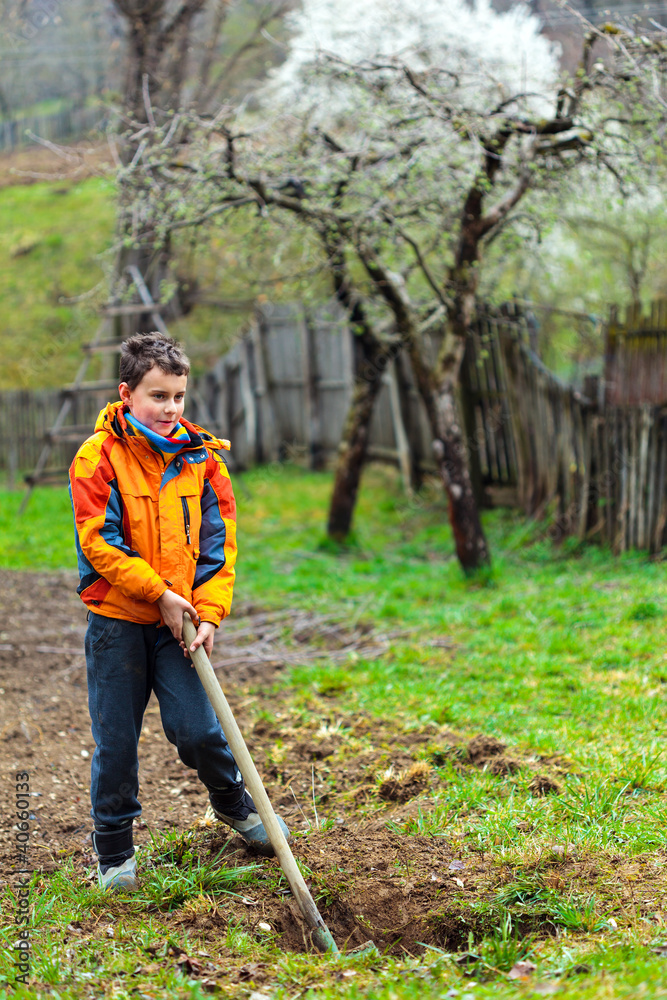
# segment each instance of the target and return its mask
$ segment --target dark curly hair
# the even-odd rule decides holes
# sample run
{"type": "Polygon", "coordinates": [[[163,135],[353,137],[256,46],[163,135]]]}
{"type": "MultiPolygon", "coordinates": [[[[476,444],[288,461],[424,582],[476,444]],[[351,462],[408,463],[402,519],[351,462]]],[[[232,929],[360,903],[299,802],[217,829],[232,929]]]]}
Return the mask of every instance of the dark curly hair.
{"type": "Polygon", "coordinates": [[[155,365],[166,374],[188,375],[190,371],[190,362],[179,343],[172,338],[156,332],[134,334],[122,343],[119,371],[120,381],[127,383],[130,390],[134,391],[148,371],[155,365]]]}

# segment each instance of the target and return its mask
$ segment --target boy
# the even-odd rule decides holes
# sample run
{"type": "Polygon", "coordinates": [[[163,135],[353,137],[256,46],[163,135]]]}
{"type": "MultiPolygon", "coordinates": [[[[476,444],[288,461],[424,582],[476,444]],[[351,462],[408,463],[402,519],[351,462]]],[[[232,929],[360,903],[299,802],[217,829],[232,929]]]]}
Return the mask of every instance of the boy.
{"type": "Polygon", "coordinates": [[[202,645],[210,656],[217,627],[230,610],[236,560],[235,503],[229,476],[220,449],[230,446],[182,418],[190,361],[175,341],[158,333],[132,335],[121,347],[119,401],[108,405],[98,416],[94,434],[80,447],[69,471],[80,576],[79,594],[89,610],[85,645],[90,713],[96,749],[91,762],[91,812],[94,822],[93,845],[97,854],[100,886],[135,890],[137,881],[132,832],[133,819],[140,814],[137,747],[144,711],[153,689],[158,700],[164,732],[186,765],[195,769],[208,791],[213,812],[262,854],[273,851],[197,673],[192,667],[182,636],[183,613],[187,611],[198,627],[191,651],[202,645]]]}

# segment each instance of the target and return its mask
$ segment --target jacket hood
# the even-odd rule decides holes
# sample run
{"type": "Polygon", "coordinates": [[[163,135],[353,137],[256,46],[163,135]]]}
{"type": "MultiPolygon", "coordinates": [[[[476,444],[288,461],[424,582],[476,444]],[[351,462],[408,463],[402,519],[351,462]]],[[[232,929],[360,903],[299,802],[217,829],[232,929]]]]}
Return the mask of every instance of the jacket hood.
{"type": "MultiPolygon", "coordinates": [[[[117,401],[109,404],[100,411],[95,426],[95,433],[102,431],[106,432],[119,439],[136,436],[137,431],[129,427],[125,418],[126,404],[121,401],[117,401]]],[[[216,437],[204,429],[182,418],[180,422],[190,433],[191,439],[189,443],[184,444],[183,451],[193,447],[199,448],[203,445],[215,451],[220,450],[230,450],[230,441],[216,437]]]]}

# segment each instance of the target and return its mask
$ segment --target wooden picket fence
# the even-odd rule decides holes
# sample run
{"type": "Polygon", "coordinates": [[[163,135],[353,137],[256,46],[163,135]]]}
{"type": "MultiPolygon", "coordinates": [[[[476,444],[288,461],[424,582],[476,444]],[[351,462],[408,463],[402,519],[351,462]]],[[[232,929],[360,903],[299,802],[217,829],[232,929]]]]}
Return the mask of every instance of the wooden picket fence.
{"type": "MultiPolygon", "coordinates": [[[[495,314],[493,321],[503,358],[516,454],[519,503],[527,515],[548,518],[552,537],[595,538],[607,544],[617,553],[633,548],[659,552],[667,543],[667,407],[651,402],[616,405],[619,381],[611,385],[609,395],[596,377],[587,379],[583,393],[562,382],[547,370],[528,347],[519,314],[495,314]]],[[[635,391],[629,371],[625,381],[629,394],[635,391]]],[[[651,319],[663,314],[667,324],[667,310],[661,313],[654,308],[651,319]]],[[[650,325],[647,337],[656,338],[656,328],[650,325]]],[[[633,372],[640,382],[643,377],[638,366],[633,372]]]]}
{"type": "MultiPolygon", "coordinates": [[[[258,310],[237,344],[197,383],[197,391],[188,395],[192,418],[217,429],[232,441],[230,459],[237,469],[290,457],[305,459],[314,467],[320,467],[338,451],[353,388],[353,335],[342,310],[333,302],[310,312],[299,305],[274,306],[258,310]]],[[[431,437],[425,412],[405,357],[388,361],[386,369],[376,374],[382,381],[370,428],[369,458],[399,465],[407,482],[414,480],[414,468],[432,468],[431,437]]]]}
{"type": "MultiPolygon", "coordinates": [[[[496,310],[480,307],[478,322],[466,348],[461,401],[473,474],[479,486],[515,487],[519,505],[528,516],[544,519],[553,538],[595,539],[610,545],[616,553],[635,548],[658,552],[667,544],[667,398],[662,398],[658,375],[651,380],[650,367],[667,366],[667,311],[656,307],[644,323],[646,342],[641,344],[642,322],[635,316],[621,333],[618,319],[609,341],[617,352],[607,349],[606,373],[615,372],[613,383],[589,377],[581,391],[557,378],[530,349],[526,320],[516,306],[496,310]],[[638,383],[654,398],[638,403],[618,402],[619,392],[632,399],[638,383]],[[623,369],[618,359],[623,351],[648,359],[623,369]]],[[[237,469],[293,456],[320,467],[338,448],[353,386],[353,335],[335,304],[310,312],[299,305],[260,309],[235,347],[190,386],[187,416],[232,440],[231,460],[237,469]]],[[[371,427],[369,457],[397,465],[412,486],[419,473],[432,468],[430,429],[405,356],[397,355],[378,376],[383,381],[371,427]]],[[[60,392],[0,392],[0,466],[13,476],[32,467],[61,403],[60,392]]],[[[92,425],[104,400],[89,396],[80,398],[74,423],[92,425]]],[[[55,464],[67,466],[76,449],[76,442],[56,444],[55,464]]]]}
{"type": "MultiPolygon", "coordinates": [[[[55,420],[62,403],[62,393],[58,390],[7,390],[0,392],[0,467],[11,487],[15,485],[21,473],[34,467],[46,437],[55,420]]],[[[78,399],[75,404],[74,418],[81,424],[89,424],[91,431],[103,402],[99,397],[89,396],[78,399]]],[[[54,445],[53,460],[60,467],[68,467],[78,447],[76,443],[60,442],[54,445]]]]}
{"type": "Polygon", "coordinates": [[[648,315],[644,315],[639,306],[628,306],[624,319],[620,319],[617,309],[612,309],[605,336],[605,398],[609,405],[639,405],[649,403],[661,405],[667,402],[667,299],[653,301],[648,315]]]}
{"type": "Polygon", "coordinates": [[[480,309],[477,323],[468,338],[461,374],[461,406],[468,445],[471,473],[477,496],[482,498],[485,486],[516,486],[518,471],[514,431],[512,426],[506,373],[497,328],[497,317],[487,310],[480,309]]]}
{"type": "MultiPolygon", "coordinates": [[[[353,337],[342,311],[332,302],[311,312],[298,305],[268,307],[258,311],[237,344],[205,373],[190,381],[185,416],[232,441],[229,461],[235,470],[287,458],[305,460],[314,467],[321,467],[337,453],[353,388],[353,337]]],[[[382,382],[371,425],[369,458],[399,466],[406,482],[416,486],[419,472],[432,468],[431,438],[425,413],[405,358],[397,357],[376,375],[382,382]]],[[[0,466],[14,482],[20,473],[33,468],[62,403],[62,393],[52,391],[0,392],[0,466]]],[[[109,393],[76,395],[71,423],[91,428],[109,393]]],[[[69,465],[80,441],[56,441],[48,465],[61,470],[69,465]]]]}

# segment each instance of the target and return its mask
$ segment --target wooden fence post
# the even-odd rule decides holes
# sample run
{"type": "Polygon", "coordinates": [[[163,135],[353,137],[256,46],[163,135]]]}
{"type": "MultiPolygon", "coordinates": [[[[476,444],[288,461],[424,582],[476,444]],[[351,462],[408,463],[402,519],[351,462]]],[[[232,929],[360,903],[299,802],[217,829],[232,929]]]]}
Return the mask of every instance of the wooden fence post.
{"type": "Polygon", "coordinates": [[[309,460],[310,468],[316,471],[322,470],[325,465],[325,454],[322,442],[322,403],[320,391],[320,373],[318,368],[317,349],[316,345],[317,333],[313,318],[309,311],[304,308],[305,348],[304,356],[305,366],[304,378],[306,383],[307,415],[307,425],[309,460]]]}

